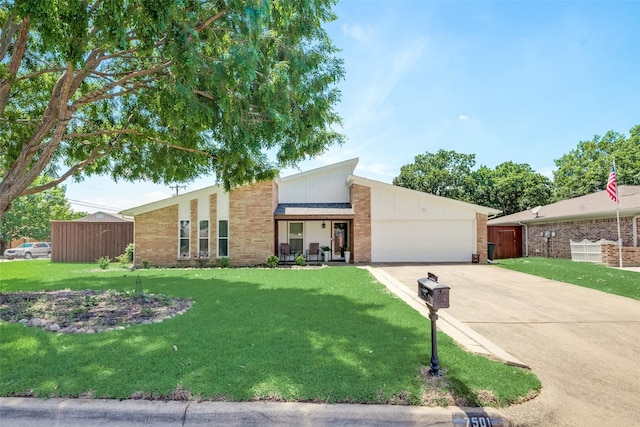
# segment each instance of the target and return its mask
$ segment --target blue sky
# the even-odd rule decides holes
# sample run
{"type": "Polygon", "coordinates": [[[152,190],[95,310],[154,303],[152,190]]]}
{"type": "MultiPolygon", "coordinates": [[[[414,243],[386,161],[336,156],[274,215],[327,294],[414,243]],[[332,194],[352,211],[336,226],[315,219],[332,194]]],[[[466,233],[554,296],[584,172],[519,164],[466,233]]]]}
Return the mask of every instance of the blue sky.
{"type": "MultiPolygon", "coordinates": [[[[332,147],[321,157],[300,163],[299,169],[282,171],[283,176],[355,157],[361,159],[355,174],[386,182],[398,175],[401,166],[412,162],[416,155],[443,149],[476,155],[476,166],[485,165],[492,168],[505,161],[530,164],[533,169],[550,177],[555,166],[554,161],[576,147],[578,143],[611,130],[626,134],[634,126],[640,124],[640,1],[471,1],[343,0],[335,7],[339,19],[326,27],[345,61],[346,79],[341,83],[342,101],[336,108],[345,121],[341,130],[347,137],[345,145],[332,147]]],[[[67,182],[67,198],[84,204],[71,203],[75,210],[113,212],[171,196],[175,190],[150,183],[115,183],[107,178],[90,178],[81,183],[67,182]]],[[[202,177],[179,192],[192,191],[214,183],[214,177],[202,177]]]]}

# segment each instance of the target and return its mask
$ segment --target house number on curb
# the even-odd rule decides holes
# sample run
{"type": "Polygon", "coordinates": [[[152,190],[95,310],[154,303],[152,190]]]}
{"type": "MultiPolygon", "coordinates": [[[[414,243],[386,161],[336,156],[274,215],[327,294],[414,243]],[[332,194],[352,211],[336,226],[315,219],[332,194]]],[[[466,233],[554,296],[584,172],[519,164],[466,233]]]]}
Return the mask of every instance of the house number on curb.
{"type": "Polygon", "coordinates": [[[453,423],[455,427],[503,427],[502,418],[496,418],[490,417],[486,415],[480,415],[456,416],[454,415],[452,419],[453,423]]]}

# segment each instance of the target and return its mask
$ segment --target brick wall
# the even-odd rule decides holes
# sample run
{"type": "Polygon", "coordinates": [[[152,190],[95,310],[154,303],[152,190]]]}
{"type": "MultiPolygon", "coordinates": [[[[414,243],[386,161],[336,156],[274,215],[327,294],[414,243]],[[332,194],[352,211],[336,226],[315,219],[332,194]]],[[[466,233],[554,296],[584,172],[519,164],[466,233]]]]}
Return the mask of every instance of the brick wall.
{"type": "Polygon", "coordinates": [[[136,266],[142,264],[142,260],[147,260],[152,265],[175,265],[178,255],[178,205],[168,207],[136,216],[135,221],[135,248],[134,253],[136,266]]]}
{"type": "Polygon", "coordinates": [[[488,215],[480,213],[476,213],[477,240],[477,244],[476,253],[479,254],[479,262],[484,264],[487,260],[488,254],[488,231],[487,227],[488,215]]]}
{"type": "MultiPolygon", "coordinates": [[[[617,241],[617,218],[605,218],[581,221],[571,221],[554,223],[529,225],[523,228],[523,234],[528,230],[529,250],[529,256],[535,256],[571,259],[570,240],[579,241],[586,239],[593,241],[603,239],[617,241]],[[547,231],[555,233],[555,237],[549,237],[548,242],[544,235],[547,231]]],[[[621,217],[620,222],[622,243],[623,247],[633,247],[633,234],[632,217],[621,217]]],[[[523,235],[523,245],[526,245],[526,239],[523,235]]]]}
{"type": "Polygon", "coordinates": [[[353,220],[352,234],[353,238],[352,251],[351,255],[354,262],[359,263],[367,263],[371,261],[371,188],[353,183],[350,189],[350,197],[352,206],[355,212],[355,216],[353,220]]]}
{"type": "Polygon", "coordinates": [[[640,247],[622,247],[620,252],[616,245],[608,244],[604,244],[602,247],[602,263],[608,266],[620,266],[619,257],[621,251],[622,257],[622,263],[623,267],[633,267],[640,266],[640,247]]]}
{"type": "Polygon", "coordinates": [[[273,192],[277,190],[274,181],[266,181],[249,186],[241,187],[230,192],[229,231],[229,258],[231,265],[250,265],[263,264],[268,256],[274,252],[274,244],[275,238],[273,214],[275,210],[273,192]]]}

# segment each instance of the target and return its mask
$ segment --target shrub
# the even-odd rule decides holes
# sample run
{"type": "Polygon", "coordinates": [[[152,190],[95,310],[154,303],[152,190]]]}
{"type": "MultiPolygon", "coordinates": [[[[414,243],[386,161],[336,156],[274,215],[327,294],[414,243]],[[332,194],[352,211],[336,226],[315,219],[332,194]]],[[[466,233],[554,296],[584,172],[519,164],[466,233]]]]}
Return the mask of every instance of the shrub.
{"type": "Polygon", "coordinates": [[[279,262],[279,258],[273,254],[269,255],[266,260],[266,265],[270,268],[276,268],[279,262]]]}
{"type": "Polygon", "coordinates": [[[224,268],[225,268],[229,267],[230,263],[230,262],[228,257],[222,257],[224,258],[220,258],[219,262],[221,267],[224,268]]]}
{"type": "Polygon", "coordinates": [[[144,259],[143,261],[142,259],[142,264],[144,269],[148,269],[149,267],[149,260],[144,259]]]}
{"type": "Polygon", "coordinates": [[[116,257],[122,267],[126,267],[130,264],[133,263],[134,251],[134,245],[135,244],[131,243],[125,248],[125,252],[117,257],[116,257]]]}
{"type": "Polygon", "coordinates": [[[305,266],[306,264],[306,259],[304,255],[298,255],[295,259],[296,264],[301,266],[305,266]]]}
{"type": "Polygon", "coordinates": [[[102,256],[97,260],[98,264],[101,269],[107,269],[111,261],[109,256],[102,256]]]}

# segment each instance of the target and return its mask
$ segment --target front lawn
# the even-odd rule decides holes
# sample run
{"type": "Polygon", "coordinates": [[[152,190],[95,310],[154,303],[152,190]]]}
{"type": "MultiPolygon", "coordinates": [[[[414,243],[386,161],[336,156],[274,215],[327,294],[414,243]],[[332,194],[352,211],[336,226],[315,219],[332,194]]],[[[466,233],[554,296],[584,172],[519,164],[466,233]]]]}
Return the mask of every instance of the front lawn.
{"type": "Polygon", "coordinates": [[[56,264],[41,260],[0,263],[0,293],[62,289],[77,290],[134,290],[138,276],[145,292],[192,299],[194,305],[185,313],[163,322],[92,334],[57,333],[0,321],[0,396],[181,399],[244,401],[257,399],[290,401],[503,406],[535,396],[541,385],[533,373],[466,352],[443,333],[438,336],[439,357],[445,376],[437,381],[424,375],[430,358],[429,321],[390,293],[364,270],[351,267],[292,269],[154,269],[131,272],[112,265],[106,272],[91,264],[56,264]]]}
{"type": "Polygon", "coordinates": [[[635,299],[640,301],[640,273],[608,267],[604,265],[572,261],[567,259],[529,257],[527,258],[501,259],[497,265],[501,267],[554,280],[581,286],[635,299]]]}

